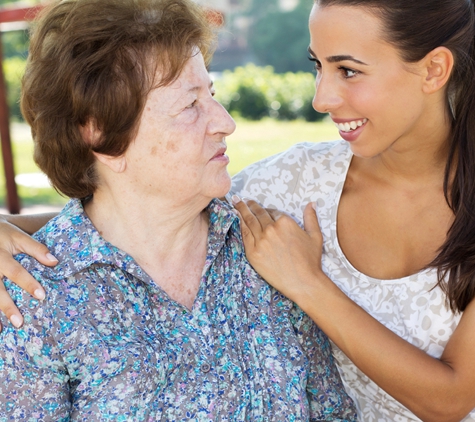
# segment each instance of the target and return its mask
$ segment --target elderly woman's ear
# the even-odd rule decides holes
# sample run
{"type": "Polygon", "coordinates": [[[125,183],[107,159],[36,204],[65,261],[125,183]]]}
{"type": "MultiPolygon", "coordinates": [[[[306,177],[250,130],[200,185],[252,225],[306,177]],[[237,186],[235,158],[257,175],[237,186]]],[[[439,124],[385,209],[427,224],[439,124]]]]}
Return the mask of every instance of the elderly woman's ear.
{"type": "MultiPolygon", "coordinates": [[[[92,151],[96,159],[111,170],[116,173],[120,173],[126,170],[126,160],[124,155],[118,156],[117,157],[109,155],[99,153],[92,151]]],[[[93,145],[99,142],[102,135],[102,131],[98,127],[96,120],[91,118],[84,126],[79,126],[79,130],[84,141],[89,144],[93,145]]]]}
{"type": "Polygon", "coordinates": [[[115,173],[121,173],[125,171],[127,166],[127,162],[126,159],[125,154],[118,156],[114,156],[93,152],[93,153],[97,160],[99,162],[115,173]]]}

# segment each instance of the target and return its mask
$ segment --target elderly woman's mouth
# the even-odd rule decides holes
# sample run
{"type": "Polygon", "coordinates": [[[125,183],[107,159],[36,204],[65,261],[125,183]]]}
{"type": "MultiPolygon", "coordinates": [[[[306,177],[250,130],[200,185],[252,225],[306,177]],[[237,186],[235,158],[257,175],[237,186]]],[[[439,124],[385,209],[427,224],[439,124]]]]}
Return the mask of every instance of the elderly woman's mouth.
{"type": "Polygon", "coordinates": [[[220,161],[224,162],[229,163],[229,157],[225,154],[227,149],[228,148],[220,148],[216,153],[211,159],[210,161],[220,161]]]}

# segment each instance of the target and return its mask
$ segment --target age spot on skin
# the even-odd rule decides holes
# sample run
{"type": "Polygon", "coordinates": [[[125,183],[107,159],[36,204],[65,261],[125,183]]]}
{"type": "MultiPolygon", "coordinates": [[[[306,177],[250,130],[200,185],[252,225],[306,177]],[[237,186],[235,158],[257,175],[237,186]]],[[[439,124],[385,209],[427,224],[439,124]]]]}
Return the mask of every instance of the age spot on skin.
{"type": "Polygon", "coordinates": [[[178,151],[178,148],[176,144],[172,141],[171,141],[169,142],[168,142],[166,147],[167,151],[176,152],[178,151]]]}

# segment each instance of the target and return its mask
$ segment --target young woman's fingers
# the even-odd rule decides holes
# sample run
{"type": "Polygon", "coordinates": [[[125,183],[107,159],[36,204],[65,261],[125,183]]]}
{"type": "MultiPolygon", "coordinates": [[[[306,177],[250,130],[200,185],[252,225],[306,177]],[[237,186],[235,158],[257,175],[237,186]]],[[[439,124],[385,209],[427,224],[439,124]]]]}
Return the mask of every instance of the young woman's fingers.
{"type": "MultiPolygon", "coordinates": [[[[0,309],[6,316],[10,321],[16,328],[20,328],[23,323],[23,318],[17,307],[15,305],[5,288],[4,284],[0,279],[0,309]]],[[[0,324],[0,332],[2,328],[0,324]]]]}
{"type": "MultiPolygon", "coordinates": [[[[58,260],[52,255],[46,246],[38,242],[31,237],[27,234],[19,230],[12,233],[11,238],[12,249],[17,253],[24,253],[34,258],[42,264],[48,266],[54,266],[58,264],[58,260]]],[[[0,271],[2,271],[1,260],[0,262],[0,271]]],[[[15,281],[14,279],[11,280],[15,281]]]]}
{"type": "Polygon", "coordinates": [[[246,253],[250,253],[254,250],[255,246],[255,238],[253,234],[242,217],[241,214],[239,214],[241,226],[241,233],[243,241],[244,246],[246,253]]]}
{"type": "Polygon", "coordinates": [[[264,229],[269,225],[274,223],[274,220],[268,211],[254,200],[247,200],[246,203],[251,212],[252,212],[259,222],[262,228],[263,229],[264,229]]]}
{"type": "MultiPolygon", "coordinates": [[[[45,297],[45,291],[38,281],[31,275],[13,258],[9,252],[0,249],[0,272],[5,276],[11,280],[21,288],[26,291],[38,300],[43,300],[45,297]]],[[[0,311],[6,313],[4,306],[5,302],[9,307],[9,301],[8,303],[0,299],[0,311]]]]}
{"type": "Polygon", "coordinates": [[[283,216],[287,216],[289,215],[281,211],[274,209],[267,209],[266,207],[266,210],[272,218],[275,222],[276,221],[283,216]]]}
{"type": "Polygon", "coordinates": [[[258,219],[255,215],[250,209],[248,205],[237,196],[233,194],[232,201],[233,199],[233,204],[237,211],[239,212],[241,221],[251,233],[254,238],[259,239],[262,234],[262,228],[261,224],[258,219]]]}

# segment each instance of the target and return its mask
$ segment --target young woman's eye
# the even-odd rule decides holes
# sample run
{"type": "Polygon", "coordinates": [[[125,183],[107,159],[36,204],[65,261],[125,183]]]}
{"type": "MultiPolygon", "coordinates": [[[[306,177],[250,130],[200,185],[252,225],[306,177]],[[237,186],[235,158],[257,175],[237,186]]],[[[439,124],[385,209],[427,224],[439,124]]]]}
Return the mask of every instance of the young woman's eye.
{"type": "Polygon", "coordinates": [[[342,71],[344,78],[348,79],[352,78],[358,74],[359,72],[355,70],[348,68],[344,67],[340,67],[338,68],[342,71]]]}
{"type": "Polygon", "coordinates": [[[313,69],[317,72],[319,72],[321,69],[321,65],[320,61],[313,57],[309,56],[308,58],[311,62],[315,62],[314,63],[313,69]]]}

